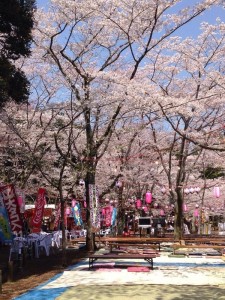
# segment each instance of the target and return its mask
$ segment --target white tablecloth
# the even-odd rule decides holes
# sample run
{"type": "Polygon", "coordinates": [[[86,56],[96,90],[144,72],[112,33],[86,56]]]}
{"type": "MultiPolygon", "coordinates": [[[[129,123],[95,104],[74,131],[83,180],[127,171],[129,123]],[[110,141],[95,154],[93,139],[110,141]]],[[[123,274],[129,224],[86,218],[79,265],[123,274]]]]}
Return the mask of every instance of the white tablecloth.
{"type": "Polygon", "coordinates": [[[27,238],[30,245],[33,244],[35,248],[35,257],[39,258],[39,254],[40,248],[44,248],[46,256],[49,256],[50,252],[50,248],[52,247],[53,235],[53,233],[50,233],[43,232],[39,233],[35,233],[29,234],[27,238]]]}

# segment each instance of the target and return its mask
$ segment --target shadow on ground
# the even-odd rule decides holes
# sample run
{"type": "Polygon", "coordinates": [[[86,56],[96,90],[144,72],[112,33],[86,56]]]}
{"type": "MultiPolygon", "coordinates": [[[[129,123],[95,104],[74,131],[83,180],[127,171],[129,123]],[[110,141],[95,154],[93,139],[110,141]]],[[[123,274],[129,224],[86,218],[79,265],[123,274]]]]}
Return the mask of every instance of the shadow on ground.
{"type": "Polygon", "coordinates": [[[81,286],[81,285],[69,289],[60,296],[55,299],[60,300],[72,300],[70,299],[77,300],[128,300],[134,299],[141,300],[192,300],[198,299],[207,300],[220,300],[225,299],[225,286],[192,286],[158,285],[135,285],[131,286],[129,285],[100,286],[81,286]]]}

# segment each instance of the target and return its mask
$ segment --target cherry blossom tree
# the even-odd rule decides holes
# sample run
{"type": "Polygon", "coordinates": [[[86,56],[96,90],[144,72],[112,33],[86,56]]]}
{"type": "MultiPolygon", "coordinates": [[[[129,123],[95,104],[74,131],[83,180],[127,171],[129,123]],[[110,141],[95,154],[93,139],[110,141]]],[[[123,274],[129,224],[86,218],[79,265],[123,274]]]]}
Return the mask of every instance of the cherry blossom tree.
{"type": "MultiPolygon", "coordinates": [[[[165,51],[177,45],[175,37],[176,31],[209,8],[214,5],[222,3],[222,1],[204,0],[191,7],[180,6],[182,1],[173,0],[167,1],[162,0],[158,1],[68,1],[51,0],[48,11],[36,11],[36,26],[33,33],[35,46],[32,57],[24,63],[25,72],[31,79],[31,83],[35,88],[31,97],[36,106],[43,109],[50,105],[70,103],[70,110],[80,117],[72,122],[76,129],[81,129],[80,142],[73,143],[73,150],[77,153],[82,166],[86,187],[86,194],[88,207],[87,218],[88,226],[87,247],[90,251],[94,249],[94,236],[90,216],[89,185],[96,185],[96,171],[99,162],[105,154],[114,133],[119,130],[123,119],[133,116],[133,120],[146,113],[146,107],[150,115],[155,113],[154,109],[161,110],[160,117],[163,118],[165,108],[176,107],[178,100],[175,89],[171,95],[162,92],[161,76],[165,77],[159,66],[160,61],[165,67],[165,51]]],[[[58,146],[61,156],[65,158],[66,150],[62,152],[58,146]]],[[[169,72],[172,68],[168,63],[165,69],[169,72]]],[[[56,117],[53,112],[52,120],[56,117]]]]}
{"type": "MultiPolygon", "coordinates": [[[[151,109],[158,118],[158,121],[151,122],[152,130],[157,151],[159,152],[161,162],[168,177],[168,187],[170,192],[171,198],[175,200],[176,214],[176,234],[179,239],[182,235],[183,199],[183,190],[188,178],[187,160],[189,156],[192,156],[195,166],[202,153],[207,157],[206,152],[201,149],[215,150],[214,155],[218,156],[218,152],[224,151],[223,131],[224,107],[224,62],[222,58],[222,53],[224,53],[224,23],[219,20],[214,26],[207,23],[202,24],[202,32],[196,41],[188,38],[183,41],[178,38],[174,38],[169,51],[167,45],[162,45],[155,54],[158,58],[154,66],[154,74],[150,69],[149,73],[154,75],[150,76],[150,80],[157,84],[161,91],[155,99],[155,102],[151,109]],[[166,154],[167,158],[164,157],[158,138],[160,126],[165,128],[161,131],[168,136],[164,139],[169,142],[170,147],[166,154]],[[171,169],[173,167],[172,161],[174,159],[176,168],[175,177],[172,176],[171,169]],[[171,50],[173,54],[169,53],[171,50]]],[[[154,115],[149,112],[145,117],[151,119],[154,115]]],[[[189,162],[189,166],[194,166],[189,162]]]]}
{"type": "MultiPolygon", "coordinates": [[[[128,1],[111,1],[107,2],[103,1],[51,1],[50,9],[47,13],[40,11],[37,15],[38,25],[34,33],[36,48],[34,59],[43,61],[49,66],[45,75],[54,75],[57,79],[57,84],[63,87],[65,97],[71,94],[74,104],[73,109],[83,110],[82,124],[85,129],[86,140],[84,149],[85,179],[87,190],[89,184],[95,184],[95,176],[97,164],[107,148],[108,143],[117,125],[119,119],[125,116],[132,104],[138,108],[142,105],[143,101],[153,101],[152,97],[143,97],[147,94],[152,94],[153,86],[148,84],[143,66],[146,58],[151,57],[152,53],[181,27],[212,5],[219,3],[219,1],[202,1],[191,8],[183,8],[176,14],[170,9],[181,1],[128,1]]],[[[88,250],[94,248],[92,234],[89,229],[87,239],[88,250]]],[[[88,210],[88,228],[91,228],[90,218],[88,210]]],[[[46,76],[46,82],[50,82],[50,77],[46,76]]],[[[89,206],[89,196],[87,192],[87,202],[89,206]]],[[[62,93],[60,97],[63,102],[62,93]]],[[[154,62],[150,64],[154,66],[154,62]]]]}
{"type": "Polygon", "coordinates": [[[47,187],[48,199],[53,195],[60,200],[61,207],[62,233],[62,264],[66,266],[66,243],[64,218],[67,195],[76,181],[75,173],[71,169],[71,164],[76,167],[76,163],[71,156],[71,146],[73,145],[75,138],[71,129],[71,125],[77,115],[71,115],[71,110],[67,110],[66,106],[62,108],[55,105],[54,107],[43,109],[25,106],[19,108],[14,104],[10,104],[4,108],[1,113],[1,124],[5,131],[4,135],[9,135],[10,139],[5,136],[1,136],[1,150],[5,154],[0,162],[4,165],[9,164],[8,168],[4,167],[1,176],[2,182],[11,182],[23,189],[26,194],[34,194],[34,190],[41,186],[47,187]]]}

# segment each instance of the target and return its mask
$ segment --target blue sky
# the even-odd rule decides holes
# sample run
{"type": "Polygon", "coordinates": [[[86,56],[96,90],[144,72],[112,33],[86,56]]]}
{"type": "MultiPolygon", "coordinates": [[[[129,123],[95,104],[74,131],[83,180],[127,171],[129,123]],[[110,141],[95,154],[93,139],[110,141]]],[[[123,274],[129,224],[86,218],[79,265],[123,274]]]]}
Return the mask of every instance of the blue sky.
{"type": "MultiPolygon", "coordinates": [[[[223,9],[220,7],[215,7],[205,12],[201,15],[196,18],[192,21],[190,22],[177,32],[177,35],[180,35],[184,37],[190,36],[191,37],[196,37],[200,32],[200,24],[203,22],[207,22],[211,24],[215,24],[218,17],[224,22],[225,22],[225,9],[223,9]]],[[[188,0],[191,2],[194,2],[190,0],[188,0]]]]}
{"type": "MultiPolygon", "coordinates": [[[[184,37],[190,36],[191,37],[196,37],[200,32],[200,24],[205,21],[210,23],[213,24],[215,23],[217,18],[220,17],[221,20],[225,22],[225,10],[220,7],[214,7],[196,18],[191,22],[184,26],[183,28],[176,32],[176,36],[177,35],[184,37]]],[[[47,0],[36,0],[37,2],[37,6],[40,7],[47,7],[49,1],[47,0]]],[[[187,3],[184,5],[189,5],[189,6],[193,5],[198,2],[200,1],[198,0],[187,0],[183,1],[187,3]]],[[[180,7],[182,7],[181,4],[180,7]]]]}

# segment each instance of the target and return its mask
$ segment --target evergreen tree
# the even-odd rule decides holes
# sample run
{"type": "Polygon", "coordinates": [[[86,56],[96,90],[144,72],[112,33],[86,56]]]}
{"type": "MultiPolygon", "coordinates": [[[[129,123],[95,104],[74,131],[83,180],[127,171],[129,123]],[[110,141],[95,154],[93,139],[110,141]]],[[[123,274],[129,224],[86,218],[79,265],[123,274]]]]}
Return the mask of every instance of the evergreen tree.
{"type": "Polygon", "coordinates": [[[24,73],[14,65],[15,61],[21,57],[25,57],[29,56],[31,49],[31,43],[32,39],[31,32],[33,25],[33,12],[35,8],[35,0],[1,0],[0,3],[0,107],[3,107],[6,102],[12,100],[18,103],[22,103],[28,101],[29,91],[29,83],[24,73]]]}

